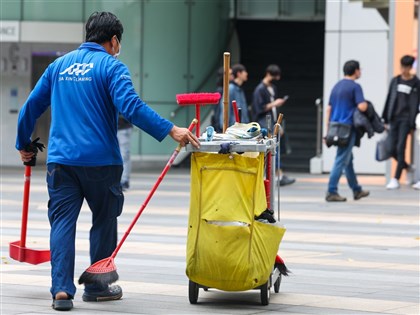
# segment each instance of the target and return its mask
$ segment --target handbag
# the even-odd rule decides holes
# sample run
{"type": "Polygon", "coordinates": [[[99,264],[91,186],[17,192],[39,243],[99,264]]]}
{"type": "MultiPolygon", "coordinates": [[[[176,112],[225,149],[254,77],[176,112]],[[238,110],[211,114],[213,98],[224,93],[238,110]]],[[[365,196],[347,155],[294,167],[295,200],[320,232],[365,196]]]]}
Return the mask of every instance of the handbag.
{"type": "Polygon", "coordinates": [[[329,124],[328,131],[326,137],[326,143],[327,147],[335,146],[344,147],[348,145],[350,139],[351,133],[352,125],[340,123],[338,122],[330,122],[329,124]]]}
{"type": "Polygon", "coordinates": [[[381,138],[377,142],[375,155],[375,159],[378,161],[384,161],[389,159],[392,155],[392,148],[391,139],[387,130],[385,130],[381,138]]]}

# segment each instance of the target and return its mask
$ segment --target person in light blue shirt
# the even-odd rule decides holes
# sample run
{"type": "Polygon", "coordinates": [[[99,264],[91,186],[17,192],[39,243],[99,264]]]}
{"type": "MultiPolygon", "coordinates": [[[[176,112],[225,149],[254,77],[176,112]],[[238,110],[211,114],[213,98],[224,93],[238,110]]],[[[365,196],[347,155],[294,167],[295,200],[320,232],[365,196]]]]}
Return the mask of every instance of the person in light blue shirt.
{"type": "MultiPolygon", "coordinates": [[[[244,83],[248,80],[248,73],[245,67],[241,64],[236,64],[231,67],[233,79],[229,83],[229,114],[228,127],[235,124],[235,115],[233,106],[231,101],[236,101],[238,109],[241,112],[240,117],[240,123],[248,123],[250,122],[247,103],[246,99],[245,94],[242,87],[244,83]]],[[[223,108],[223,97],[222,97],[219,104],[220,109],[219,111],[219,126],[223,126],[223,117],[224,113],[223,108]]]]}
{"type": "MultiPolygon", "coordinates": [[[[178,127],[162,117],[146,104],[136,93],[127,67],[115,57],[120,55],[123,26],[118,18],[110,12],[96,12],[91,15],[86,23],[86,41],[77,49],[59,58],[49,65],[39,80],[20,111],[17,126],[16,148],[20,153],[22,161],[27,163],[34,157],[34,153],[28,150],[36,121],[47,108],[51,105],[51,122],[48,145],[47,168],[47,181],[49,197],[48,208],[48,215],[51,227],[50,237],[51,267],[53,308],[57,310],[70,310],[73,306],[72,300],[76,292],[74,283],[76,222],[85,199],[92,212],[92,226],[90,232],[90,254],[91,264],[111,256],[117,244],[117,217],[121,214],[124,198],[120,183],[123,163],[117,138],[118,116],[119,112],[131,123],[161,141],[168,135],[183,146],[189,143],[198,148],[200,143],[195,135],[186,128],[178,127]]],[[[104,287],[98,284],[86,284],[84,293],[82,297],[84,301],[102,301],[119,299],[122,295],[122,289],[116,285],[104,287]]]]}

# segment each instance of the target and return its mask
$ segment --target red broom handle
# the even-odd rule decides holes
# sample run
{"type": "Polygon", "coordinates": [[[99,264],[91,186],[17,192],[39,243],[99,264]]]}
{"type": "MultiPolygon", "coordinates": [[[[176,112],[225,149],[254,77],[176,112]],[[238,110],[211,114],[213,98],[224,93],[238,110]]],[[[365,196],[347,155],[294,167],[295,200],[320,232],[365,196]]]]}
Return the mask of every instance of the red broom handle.
{"type": "Polygon", "coordinates": [[[228,128],[229,118],[229,79],[230,73],[229,75],[230,69],[230,53],[228,52],[224,52],[224,66],[223,64],[224,69],[223,90],[223,133],[225,133],[227,128],[228,128]]]}
{"type": "MultiPolygon", "coordinates": [[[[146,207],[151,198],[166,174],[172,165],[174,161],[181,149],[181,144],[178,145],[172,154],[170,158],[155,184],[144,202],[127,230],[114,251],[111,256],[111,258],[115,258],[122,245],[128,236],[142,213],[146,207]]],[[[196,125],[198,121],[197,119],[193,119],[188,129],[192,131],[196,125]]]]}
{"type": "Polygon", "coordinates": [[[232,103],[233,108],[235,116],[235,120],[236,122],[240,122],[239,114],[237,105],[236,100],[233,100],[232,103]]]}
{"type": "Polygon", "coordinates": [[[268,151],[267,154],[267,161],[266,170],[267,174],[266,179],[271,180],[271,172],[272,168],[271,155],[271,151],[268,151]]]}
{"type": "Polygon", "coordinates": [[[198,103],[195,105],[196,109],[196,117],[197,121],[196,126],[196,136],[199,137],[200,135],[200,104],[198,103]]]}
{"type": "Polygon", "coordinates": [[[24,190],[23,201],[22,214],[21,231],[20,246],[22,247],[26,247],[26,242],[27,222],[28,218],[29,198],[30,192],[31,170],[31,166],[26,165],[25,168],[25,173],[24,190]]]}

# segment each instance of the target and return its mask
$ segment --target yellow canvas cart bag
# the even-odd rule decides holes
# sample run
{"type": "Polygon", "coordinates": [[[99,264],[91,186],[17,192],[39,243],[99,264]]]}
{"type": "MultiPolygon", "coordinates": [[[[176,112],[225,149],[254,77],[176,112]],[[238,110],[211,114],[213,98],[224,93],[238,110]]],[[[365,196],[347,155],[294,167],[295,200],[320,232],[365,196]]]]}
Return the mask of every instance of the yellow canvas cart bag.
{"type": "Polygon", "coordinates": [[[276,255],[285,229],[278,225],[264,223],[254,220],[254,216],[260,215],[266,208],[266,199],[263,181],[264,169],[264,153],[222,154],[195,152],[191,158],[191,192],[187,247],[187,260],[186,273],[189,279],[203,286],[229,291],[242,291],[252,289],[262,285],[267,282],[273,269],[276,255]]]}

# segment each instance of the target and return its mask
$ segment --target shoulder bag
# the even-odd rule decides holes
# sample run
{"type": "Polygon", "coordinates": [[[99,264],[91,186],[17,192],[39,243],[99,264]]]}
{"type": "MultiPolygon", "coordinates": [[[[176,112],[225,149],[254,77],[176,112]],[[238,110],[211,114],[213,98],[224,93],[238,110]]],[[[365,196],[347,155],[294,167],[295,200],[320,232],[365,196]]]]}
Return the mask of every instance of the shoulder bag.
{"type": "Polygon", "coordinates": [[[350,139],[352,126],[348,124],[345,124],[337,122],[330,122],[329,124],[328,131],[326,137],[326,143],[327,147],[335,146],[344,147],[348,145],[350,139]]]}

